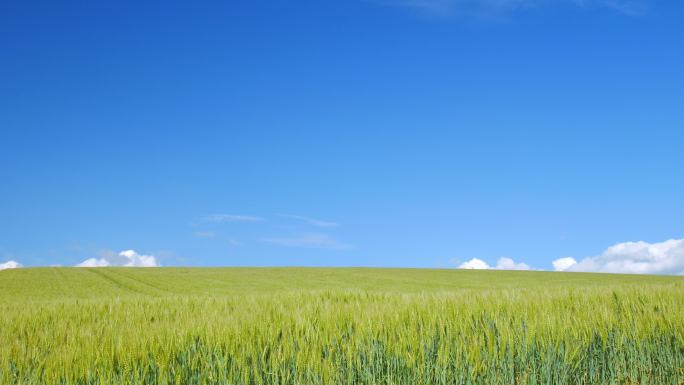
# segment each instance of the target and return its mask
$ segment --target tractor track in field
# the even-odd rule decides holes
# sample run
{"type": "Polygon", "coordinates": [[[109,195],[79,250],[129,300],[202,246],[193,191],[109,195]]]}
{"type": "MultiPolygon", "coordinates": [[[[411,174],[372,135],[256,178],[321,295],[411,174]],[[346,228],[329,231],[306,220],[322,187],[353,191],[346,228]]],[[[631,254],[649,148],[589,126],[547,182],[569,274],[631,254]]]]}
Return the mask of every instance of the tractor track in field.
{"type": "Polygon", "coordinates": [[[87,268],[87,271],[99,277],[112,284],[117,288],[129,292],[137,294],[141,294],[141,292],[137,290],[133,289],[108,275],[103,272],[98,268],[87,268]]]}
{"type": "Polygon", "coordinates": [[[167,289],[162,288],[140,279],[130,276],[122,274],[116,270],[111,270],[108,272],[115,275],[118,277],[132,281],[136,282],[141,285],[150,288],[154,291],[158,292],[162,294],[178,294],[174,292],[167,289]]]}
{"type": "Polygon", "coordinates": [[[61,295],[65,297],[69,294],[64,285],[68,280],[63,270],[61,269],[52,269],[52,272],[54,276],[58,277],[55,281],[57,286],[59,286],[55,289],[58,290],[61,294],[61,295]]]}
{"type": "Polygon", "coordinates": [[[171,293],[160,289],[142,281],[123,275],[115,273],[111,270],[107,269],[106,271],[101,268],[88,268],[88,271],[115,285],[116,287],[128,292],[141,295],[156,296],[171,293]],[[130,280],[136,283],[137,284],[131,284],[130,280]]]}

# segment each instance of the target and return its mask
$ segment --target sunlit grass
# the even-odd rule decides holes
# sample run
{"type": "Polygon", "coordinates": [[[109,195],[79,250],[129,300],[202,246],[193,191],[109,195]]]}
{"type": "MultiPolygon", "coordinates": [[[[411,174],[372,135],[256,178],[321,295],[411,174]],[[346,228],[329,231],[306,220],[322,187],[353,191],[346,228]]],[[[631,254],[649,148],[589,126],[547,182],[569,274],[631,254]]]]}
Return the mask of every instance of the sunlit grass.
{"type": "Polygon", "coordinates": [[[462,384],[682,384],[684,379],[684,280],[678,277],[651,277],[557,273],[390,269],[85,269],[54,268],[0,271],[0,384],[462,384]]]}

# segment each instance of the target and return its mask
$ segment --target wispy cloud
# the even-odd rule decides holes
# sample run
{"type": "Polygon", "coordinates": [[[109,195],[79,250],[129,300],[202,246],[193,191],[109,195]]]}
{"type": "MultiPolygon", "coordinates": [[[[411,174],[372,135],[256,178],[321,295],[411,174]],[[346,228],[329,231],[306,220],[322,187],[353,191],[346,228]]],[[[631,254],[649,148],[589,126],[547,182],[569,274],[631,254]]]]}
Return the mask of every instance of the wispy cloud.
{"type": "Polygon", "coordinates": [[[156,257],[151,255],[142,255],[133,250],[126,250],[118,253],[110,251],[102,252],[100,258],[89,258],[76,265],[76,267],[103,267],[114,266],[137,267],[154,267],[159,266],[159,264],[156,257]]]}
{"type": "Polygon", "coordinates": [[[574,0],[575,3],[586,4],[590,4],[595,3],[603,7],[612,9],[621,13],[629,15],[640,15],[644,13],[648,10],[648,5],[645,1],[633,0],[574,0]]]}
{"type": "Polygon", "coordinates": [[[305,222],[311,226],[320,227],[337,227],[339,224],[335,222],[321,220],[304,216],[287,214],[278,214],[280,217],[293,219],[305,222]]]}
{"type": "Polygon", "coordinates": [[[202,238],[213,238],[216,236],[216,232],[212,231],[197,231],[194,233],[195,237],[202,238]]]}
{"type": "Polygon", "coordinates": [[[266,220],[260,217],[248,215],[222,214],[212,214],[201,218],[201,222],[210,223],[240,222],[262,222],[266,220]]]}
{"type": "Polygon", "coordinates": [[[512,12],[524,9],[529,9],[557,5],[570,5],[586,9],[599,8],[609,9],[626,15],[636,15],[644,13],[648,7],[646,0],[376,0],[382,4],[411,8],[437,15],[489,16],[512,12]]]}
{"type": "Polygon", "coordinates": [[[325,234],[315,233],[306,233],[295,236],[289,237],[261,238],[260,240],[264,242],[282,246],[291,247],[313,248],[328,249],[346,249],[351,248],[351,245],[339,241],[325,234]]]}

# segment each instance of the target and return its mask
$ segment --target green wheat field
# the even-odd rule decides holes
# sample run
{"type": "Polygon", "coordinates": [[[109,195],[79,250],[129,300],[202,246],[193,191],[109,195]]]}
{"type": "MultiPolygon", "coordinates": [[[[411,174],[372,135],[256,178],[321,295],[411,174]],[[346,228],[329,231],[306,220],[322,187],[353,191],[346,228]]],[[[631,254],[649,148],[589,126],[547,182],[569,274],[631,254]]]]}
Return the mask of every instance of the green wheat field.
{"type": "Polygon", "coordinates": [[[33,268],[0,271],[0,384],[137,384],[409,384],[684,384],[684,279],[680,277],[611,275],[567,273],[402,269],[320,268],[33,268]]]}

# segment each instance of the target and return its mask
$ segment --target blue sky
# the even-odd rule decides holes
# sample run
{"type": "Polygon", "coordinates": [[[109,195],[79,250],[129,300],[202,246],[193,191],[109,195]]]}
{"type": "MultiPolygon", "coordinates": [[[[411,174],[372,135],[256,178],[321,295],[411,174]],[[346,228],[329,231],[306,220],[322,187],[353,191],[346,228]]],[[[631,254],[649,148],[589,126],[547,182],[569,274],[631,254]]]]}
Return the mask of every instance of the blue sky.
{"type": "Polygon", "coordinates": [[[456,267],[475,258],[493,267],[502,256],[538,269],[550,269],[557,258],[613,258],[609,246],[636,247],[630,261],[654,262],[662,253],[669,266],[644,272],[684,273],[684,244],[662,242],[684,238],[684,49],[684,4],[677,1],[565,0],[384,0],[308,1],[88,2],[11,0],[0,4],[0,260],[32,266],[107,260],[151,256],[161,265],[274,265],[456,267]]]}

